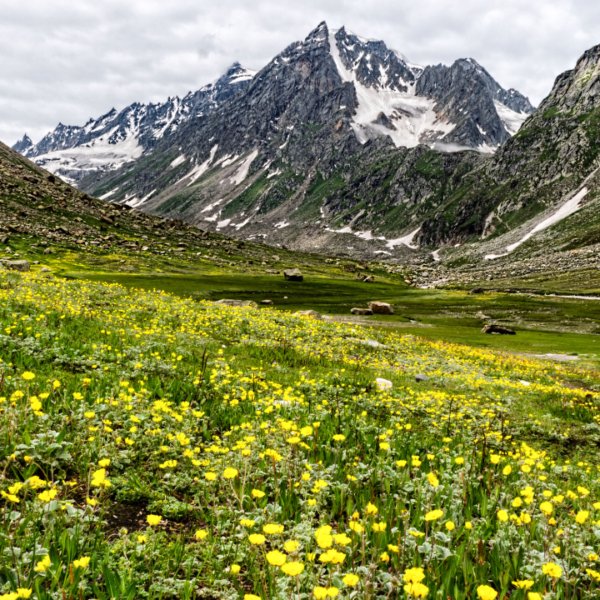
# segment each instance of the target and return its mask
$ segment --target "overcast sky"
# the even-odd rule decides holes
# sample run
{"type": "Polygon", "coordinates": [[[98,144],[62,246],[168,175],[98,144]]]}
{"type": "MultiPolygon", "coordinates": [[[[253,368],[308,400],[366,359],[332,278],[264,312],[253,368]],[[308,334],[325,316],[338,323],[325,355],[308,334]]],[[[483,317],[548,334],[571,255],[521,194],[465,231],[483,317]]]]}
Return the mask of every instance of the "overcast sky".
{"type": "Polygon", "coordinates": [[[471,57],[480,62],[502,86],[516,88],[537,104],[548,93],[557,74],[572,67],[585,49],[600,43],[600,4],[599,0],[349,0],[0,0],[0,140],[11,145],[26,132],[36,142],[59,123],[82,125],[91,117],[98,117],[113,108],[121,109],[133,102],[155,102],[196,89],[217,78],[235,60],[257,70],[292,42],[303,38],[324,19],[332,29],[342,26],[360,35],[383,40],[417,64],[449,64],[458,58],[471,57]]]}

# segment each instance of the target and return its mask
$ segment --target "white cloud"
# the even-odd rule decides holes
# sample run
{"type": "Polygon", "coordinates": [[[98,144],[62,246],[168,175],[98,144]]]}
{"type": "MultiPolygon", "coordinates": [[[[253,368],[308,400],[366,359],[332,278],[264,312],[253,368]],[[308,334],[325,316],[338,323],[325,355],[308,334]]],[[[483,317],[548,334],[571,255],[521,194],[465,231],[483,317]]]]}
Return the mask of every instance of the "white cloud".
{"type": "Polygon", "coordinates": [[[381,39],[419,64],[450,63],[461,57],[474,57],[505,87],[515,87],[537,104],[550,89],[556,75],[572,67],[584,50],[600,42],[600,4],[595,0],[487,0],[419,0],[380,0],[366,4],[363,0],[255,0],[169,0],[24,0],[0,0],[0,139],[12,145],[26,130],[35,141],[59,122],[78,125],[115,107],[120,109],[133,102],[161,101],[169,96],[186,94],[217,78],[234,60],[258,70],[290,43],[303,37],[323,19],[333,27],[344,26],[364,36],[381,39]]]}

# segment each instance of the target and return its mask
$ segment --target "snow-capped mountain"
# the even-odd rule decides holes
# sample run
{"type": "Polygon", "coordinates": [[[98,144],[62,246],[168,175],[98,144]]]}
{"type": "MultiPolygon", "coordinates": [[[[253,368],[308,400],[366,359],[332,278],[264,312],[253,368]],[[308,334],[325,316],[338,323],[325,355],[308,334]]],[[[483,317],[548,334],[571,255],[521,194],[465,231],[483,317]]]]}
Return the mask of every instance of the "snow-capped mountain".
{"type": "Polygon", "coordinates": [[[161,138],[173,132],[187,120],[209,114],[234,94],[247,86],[255,73],[235,62],[230,69],[219,79],[195,92],[190,92],[183,98],[173,97],[162,103],[152,104],[135,103],[118,112],[114,109],[97,119],[90,119],[83,127],[60,124],[34,146],[27,135],[12,148],[32,159],[38,164],[53,173],[70,182],[75,182],[93,172],[115,170],[149,152],[161,138]]]}
{"type": "Polygon", "coordinates": [[[356,90],[358,103],[353,118],[353,128],[361,141],[380,135],[389,135],[397,146],[413,147],[421,143],[436,147],[442,150],[469,147],[491,152],[517,130],[534,109],[527,98],[515,90],[504,90],[474,59],[459,59],[450,68],[443,65],[424,67],[412,64],[401,54],[388,48],[384,42],[364,39],[342,29],[329,31],[330,52],[343,81],[351,82],[356,90]]]}
{"type": "MultiPolygon", "coordinates": [[[[284,243],[308,249],[318,244],[335,244],[341,233],[359,236],[361,241],[393,240],[379,251],[388,253],[415,237],[421,223],[446,204],[462,179],[516,132],[534,107],[516,90],[505,90],[473,59],[459,59],[450,66],[418,66],[380,41],[364,39],[344,29],[332,30],[323,22],[303,40],[291,44],[252,77],[243,73],[239,88],[224,102],[211,103],[200,118],[182,118],[181,104],[161,108],[162,119],[152,118],[148,144],[143,145],[142,118],[132,118],[127,111],[145,110],[135,105],[119,114],[127,125],[121,146],[126,152],[120,169],[116,159],[106,160],[100,170],[86,154],[90,142],[70,140],[68,150],[55,149],[50,154],[64,170],[55,170],[63,177],[72,173],[64,153],[74,153],[80,167],[78,186],[87,192],[146,211],[244,237],[262,236],[272,243],[284,243]],[[131,161],[143,154],[143,160],[131,161]]],[[[94,160],[98,160],[98,148],[114,148],[104,136],[115,135],[114,115],[102,123],[85,126],[95,132],[94,160]]],[[[47,160],[48,154],[40,154],[35,160],[47,160]]]]}

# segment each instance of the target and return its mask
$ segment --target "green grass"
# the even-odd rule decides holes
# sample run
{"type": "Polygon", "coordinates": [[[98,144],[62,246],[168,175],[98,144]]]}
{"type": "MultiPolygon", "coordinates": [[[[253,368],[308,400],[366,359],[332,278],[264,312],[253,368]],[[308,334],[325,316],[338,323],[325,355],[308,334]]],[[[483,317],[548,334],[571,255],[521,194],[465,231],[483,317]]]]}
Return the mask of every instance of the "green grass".
{"type": "Polygon", "coordinates": [[[70,277],[121,284],[128,287],[150,290],[158,289],[181,296],[195,299],[218,300],[224,298],[259,301],[266,299],[273,300],[275,310],[295,311],[311,309],[326,315],[349,315],[352,307],[366,307],[369,301],[378,300],[391,303],[396,311],[393,316],[362,317],[360,321],[374,327],[396,326],[399,332],[413,334],[424,338],[521,353],[544,354],[552,353],[581,355],[581,359],[595,361],[600,358],[600,336],[589,331],[600,332],[600,301],[498,293],[481,295],[470,295],[464,292],[414,289],[399,283],[380,283],[366,284],[356,281],[326,277],[306,277],[303,283],[286,282],[282,276],[237,275],[227,274],[203,275],[178,275],[160,274],[152,275],[84,273],[72,272],[70,277]],[[480,333],[485,322],[474,316],[479,311],[517,330],[516,336],[491,335],[480,333]]]}

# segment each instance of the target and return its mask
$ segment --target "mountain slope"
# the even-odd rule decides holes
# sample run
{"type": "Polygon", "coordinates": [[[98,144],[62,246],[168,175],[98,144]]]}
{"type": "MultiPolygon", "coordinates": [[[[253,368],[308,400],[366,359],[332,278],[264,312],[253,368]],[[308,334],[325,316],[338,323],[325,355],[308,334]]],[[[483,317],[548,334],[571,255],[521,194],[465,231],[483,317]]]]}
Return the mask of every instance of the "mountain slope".
{"type": "MultiPolygon", "coordinates": [[[[293,226],[308,231],[306,244],[318,232],[324,246],[347,243],[334,241],[340,229],[385,238],[384,243],[406,235],[414,220],[430,214],[448,195],[458,182],[456,168],[463,174],[481,161],[480,153],[464,152],[454,158],[440,152],[423,159],[432,147],[441,149],[474,148],[491,150],[510,135],[496,107],[503,106],[504,116],[512,115],[512,125],[532,110],[527,100],[516,92],[503,90],[474,60],[458,61],[451,67],[424,68],[412,64],[380,41],[365,40],[342,29],[333,31],[324,22],[303,41],[291,44],[252,79],[248,86],[211,113],[187,122],[158,141],[152,152],[114,172],[93,174],[82,180],[79,186],[97,195],[133,205],[145,211],[183,219],[201,226],[247,236],[260,236],[278,243],[291,242],[293,226]],[[376,182],[371,173],[385,148],[386,176],[383,190],[365,185],[364,181],[376,182]],[[424,171],[430,182],[418,190],[424,171]],[[421,197],[420,207],[408,198],[421,197]]],[[[391,252],[389,248],[371,244],[371,251],[391,252]]]]}
{"type": "Polygon", "coordinates": [[[173,132],[186,121],[210,113],[233,95],[245,87],[253,76],[253,72],[235,63],[220,79],[181,99],[177,97],[169,98],[165,103],[151,104],[135,103],[118,112],[114,109],[97,119],[91,119],[82,127],[59,124],[54,131],[48,134],[37,144],[33,145],[27,135],[13,148],[67,181],[76,182],[92,172],[113,170],[140,157],[151,150],[162,137],[173,132]]]}
{"type": "MultiPolygon", "coordinates": [[[[467,176],[454,198],[450,199],[433,217],[424,223],[419,238],[419,243],[435,246],[462,242],[474,236],[488,238],[506,235],[506,245],[516,242],[513,231],[520,227],[528,231],[532,230],[540,219],[551,216],[556,209],[577,195],[588,178],[585,202],[590,202],[598,193],[594,175],[600,164],[600,45],[584,53],[573,69],[558,76],[551,92],[517,134],[506,142],[482,167],[467,176]]],[[[501,254],[505,238],[496,243],[501,254]]]]}

